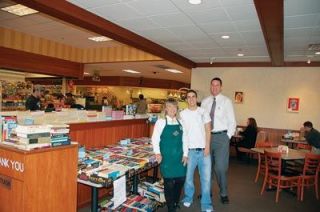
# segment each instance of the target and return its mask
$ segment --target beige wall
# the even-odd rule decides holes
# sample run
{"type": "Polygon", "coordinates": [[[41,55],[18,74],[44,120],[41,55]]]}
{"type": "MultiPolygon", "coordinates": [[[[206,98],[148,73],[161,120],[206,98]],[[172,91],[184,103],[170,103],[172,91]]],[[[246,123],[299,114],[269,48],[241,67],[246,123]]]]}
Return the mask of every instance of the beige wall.
{"type": "Polygon", "coordinates": [[[320,130],[320,67],[304,68],[300,67],[284,68],[270,68],[265,67],[261,68],[197,68],[192,70],[191,87],[199,92],[199,97],[202,98],[210,94],[210,80],[214,77],[220,77],[223,81],[223,93],[234,100],[234,91],[244,91],[244,104],[234,104],[236,119],[238,124],[245,124],[248,117],[255,117],[259,126],[261,127],[285,129],[299,129],[304,121],[308,120],[312,121],[315,127],[320,130]],[[300,112],[294,114],[286,111],[288,97],[296,97],[300,98],[300,112]]]}

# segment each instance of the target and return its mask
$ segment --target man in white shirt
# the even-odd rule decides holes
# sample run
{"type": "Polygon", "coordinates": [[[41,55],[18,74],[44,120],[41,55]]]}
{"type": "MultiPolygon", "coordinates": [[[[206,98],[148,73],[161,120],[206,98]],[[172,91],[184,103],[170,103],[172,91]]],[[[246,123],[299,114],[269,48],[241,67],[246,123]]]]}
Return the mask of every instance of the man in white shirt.
{"type": "Polygon", "coordinates": [[[196,167],[198,166],[199,176],[200,174],[201,194],[201,211],[213,211],[212,202],[210,195],[211,187],[211,167],[210,144],[211,121],[209,113],[204,110],[204,109],[197,106],[197,93],[193,90],[189,90],[186,95],[187,96],[188,108],[184,110],[180,113],[181,119],[184,125],[183,141],[187,144],[188,148],[188,160],[186,180],[184,190],[185,195],[182,201],[184,205],[189,208],[193,201],[193,196],[195,192],[194,181],[194,172],[196,167]]]}
{"type": "Polygon", "coordinates": [[[227,174],[229,163],[229,148],[230,138],[234,135],[236,128],[236,124],[234,112],[233,107],[231,100],[227,97],[221,94],[222,88],[222,80],[219,78],[213,78],[211,81],[211,95],[203,100],[201,106],[205,111],[209,112],[212,121],[211,142],[211,150],[212,162],[214,166],[215,175],[220,189],[220,195],[222,204],[228,204],[229,202],[227,186],[227,174]]]}

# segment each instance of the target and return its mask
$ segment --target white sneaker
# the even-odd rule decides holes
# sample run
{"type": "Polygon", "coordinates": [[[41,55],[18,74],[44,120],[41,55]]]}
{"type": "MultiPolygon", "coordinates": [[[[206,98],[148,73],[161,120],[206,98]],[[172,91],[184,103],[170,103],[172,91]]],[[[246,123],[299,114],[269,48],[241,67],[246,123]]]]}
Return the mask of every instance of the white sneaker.
{"type": "Polygon", "coordinates": [[[184,202],[183,205],[188,208],[192,205],[191,204],[190,202],[184,202]]]}

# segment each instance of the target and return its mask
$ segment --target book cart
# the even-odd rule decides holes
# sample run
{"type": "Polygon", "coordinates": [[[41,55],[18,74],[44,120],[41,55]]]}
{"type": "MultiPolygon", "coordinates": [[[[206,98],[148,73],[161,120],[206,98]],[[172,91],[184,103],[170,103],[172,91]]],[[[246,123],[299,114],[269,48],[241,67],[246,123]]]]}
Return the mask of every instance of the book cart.
{"type": "Polygon", "coordinates": [[[50,212],[59,211],[66,211],[75,212],[77,209],[77,159],[78,145],[74,144],[58,147],[33,150],[29,151],[21,150],[0,143],[0,212],[19,212],[42,211],[50,212]]]}
{"type": "MultiPolygon", "coordinates": [[[[153,170],[152,177],[152,181],[155,182],[158,178],[158,165],[156,161],[155,156],[152,151],[152,147],[149,143],[151,139],[145,138],[140,139],[135,139],[127,144],[125,144],[121,140],[122,145],[109,145],[104,148],[97,148],[86,150],[80,148],[79,152],[78,175],[78,183],[90,186],[91,190],[91,211],[95,212],[99,210],[98,200],[99,196],[98,194],[100,188],[111,188],[113,184],[113,181],[125,175],[126,176],[127,184],[131,184],[131,194],[137,194],[142,192],[140,187],[138,193],[139,178],[140,174],[148,171],[153,170]]],[[[132,196],[127,196],[128,200],[132,199],[132,196]]],[[[163,205],[158,202],[157,206],[163,205]]]]}

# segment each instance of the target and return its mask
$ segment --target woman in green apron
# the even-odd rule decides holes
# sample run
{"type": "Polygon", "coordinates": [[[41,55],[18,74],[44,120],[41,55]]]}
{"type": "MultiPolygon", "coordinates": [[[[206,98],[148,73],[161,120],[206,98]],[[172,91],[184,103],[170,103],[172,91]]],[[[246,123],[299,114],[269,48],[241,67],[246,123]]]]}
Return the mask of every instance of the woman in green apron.
{"type": "Polygon", "coordinates": [[[167,206],[169,212],[174,212],[178,206],[180,198],[181,191],[185,181],[186,169],[187,157],[188,153],[187,147],[184,143],[182,138],[183,134],[182,126],[177,117],[178,107],[178,103],[173,99],[168,99],[165,104],[165,117],[158,119],[155,125],[152,137],[152,142],[154,150],[158,163],[160,163],[160,171],[163,177],[164,181],[164,190],[167,206]]]}

